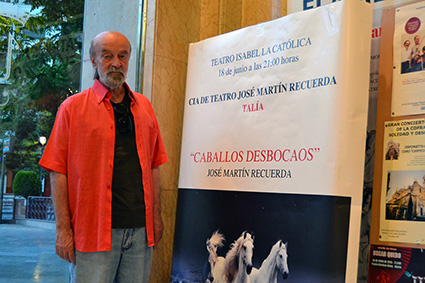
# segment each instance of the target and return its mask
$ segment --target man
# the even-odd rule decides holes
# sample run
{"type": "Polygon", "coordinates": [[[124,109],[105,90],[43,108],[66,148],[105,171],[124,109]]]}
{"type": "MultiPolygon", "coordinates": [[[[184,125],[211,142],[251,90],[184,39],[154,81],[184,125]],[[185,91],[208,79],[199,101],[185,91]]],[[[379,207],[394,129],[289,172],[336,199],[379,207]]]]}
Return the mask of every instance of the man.
{"type": "Polygon", "coordinates": [[[420,38],[417,34],[414,38],[414,46],[412,47],[411,54],[411,67],[412,71],[421,71],[422,69],[422,61],[420,43],[421,45],[420,38]]]}
{"type": "Polygon", "coordinates": [[[50,138],[39,164],[51,174],[52,194],[56,218],[56,251],[59,256],[71,263],[70,274],[71,282],[147,282],[151,267],[152,247],[157,245],[162,236],[163,226],[160,213],[159,165],[168,161],[157,122],[150,102],[143,95],[131,91],[125,82],[131,50],[130,43],[124,35],[117,32],[110,31],[99,34],[92,40],[90,50],[90,59],[95,70],[95,81],[92,87],[65,100],[60,107],[50,138]]]}
{"type": "Polygon", "coordinates": [[[411,55],[410,46],[410,41],[408,40],[406,40],[403,45],[404,48],[402,48],[401,55],[401,74],[406,73],[409,71],[411,61],[410,60],[411,55]]]}

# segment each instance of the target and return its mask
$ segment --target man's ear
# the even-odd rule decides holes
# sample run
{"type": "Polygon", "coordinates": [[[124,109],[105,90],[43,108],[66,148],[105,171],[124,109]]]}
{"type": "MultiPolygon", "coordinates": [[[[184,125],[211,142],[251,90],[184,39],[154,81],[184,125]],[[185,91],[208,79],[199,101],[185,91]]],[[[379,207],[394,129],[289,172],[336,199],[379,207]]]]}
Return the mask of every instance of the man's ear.
{"type": "Polygon", "coordinates": [[[92,64],[92,66],[96,69],[97,69],[97,65],[95,61],[96,59],[96,58],[90,55],[90,60],[92,64]]]}

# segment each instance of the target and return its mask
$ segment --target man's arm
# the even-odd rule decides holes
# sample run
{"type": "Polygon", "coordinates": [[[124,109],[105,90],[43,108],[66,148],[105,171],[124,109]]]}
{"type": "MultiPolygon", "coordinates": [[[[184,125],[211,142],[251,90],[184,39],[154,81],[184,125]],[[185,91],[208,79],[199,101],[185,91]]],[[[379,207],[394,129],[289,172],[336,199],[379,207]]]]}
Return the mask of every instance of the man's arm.
{"type": "Polygon", "coordinates": [[[157,167],[152,169],[152,184],[153,190],[154,208],[153,212],[154,228],[155,246],[157,246],[162,237],[163,232],[164,228],[161,216],[161,207],[160,186],[160,172],[159,167],[157,167]]]}
{"type": "Polygon", "coordinates": [[[75,264],[74,245],[74,234],[71,225],[71,219],[69,209],[67,177],[66,175],[53,171],[50,174],[51,182],[53,203],[55,212],[56,222],[56,253],[63,259],[71,263],[75,264]]]}

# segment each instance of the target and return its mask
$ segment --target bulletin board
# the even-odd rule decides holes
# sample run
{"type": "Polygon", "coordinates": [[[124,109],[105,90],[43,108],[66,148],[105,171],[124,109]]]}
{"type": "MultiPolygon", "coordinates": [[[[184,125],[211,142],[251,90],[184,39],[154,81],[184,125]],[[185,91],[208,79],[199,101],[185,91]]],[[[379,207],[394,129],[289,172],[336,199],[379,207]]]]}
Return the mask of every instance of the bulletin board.
{"type": "MultiPolygon", "coordinates": [[[[397,13],[402,12],[405,7],[422,4],[425,8],[425,2],[419,2],[414,4],[401,7],[384,10],[382,16],[382,28],[380,48],[379,78],[374,175],[370,239],[369,282],[388,282],[405,282],[419,277],[424,278],[425,272],[414,266],[423,266],[425,259],[425,220],[423,207],[425,198],[425,178],[425,115],[414,111],[397,115],[394,110],[397,102],[396,96],[398,80],[404,79],[403,88],[410,90],[416,88],[414,84],[410,87],[405,78],[425,76],[425,70],[406,75],[400,70],[401,64],[398,53],[407,40],[403,37],[411,36],[409,43],[414,46],[414,37],[425,30],[425,20],[414,22],[416,17],[414,12],[405,25],[405,35],[399,36],[400,24],[397,24],[397,13]],[[411,32],[408,30],[409,23],[418,24],[417,29],[411,32]]],[[[425,91],[419,89],[416,94],[425,99],[425,91]]]]}

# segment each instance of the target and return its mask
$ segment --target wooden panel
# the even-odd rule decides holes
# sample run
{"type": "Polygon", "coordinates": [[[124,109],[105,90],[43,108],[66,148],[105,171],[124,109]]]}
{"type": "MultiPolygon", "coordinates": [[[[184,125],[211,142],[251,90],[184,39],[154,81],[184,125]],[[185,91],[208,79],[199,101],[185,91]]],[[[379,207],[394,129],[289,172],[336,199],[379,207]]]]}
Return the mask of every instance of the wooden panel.
{"type": "Polygon", "coordinates": [[[395,26],[395,8],[383,10],[381,25],[382,29],[380,47],[379,83],[378,86],[378,100],[377,115],[376,136],[374,170],[374,177],[371,221],[370,242],[371,245],[388,245],[400,247],[425,248],[425,245],[420,245],[403,243],[385,242],[379,240],[380,222],[380,210],[382,179],[383,153],[384,133],[384,123],[388,121],[393,121],[425,118],[425,115],[415,115],[409,116],[391,117],[392,78],[393,70],[393,38],[395,26]]]}

